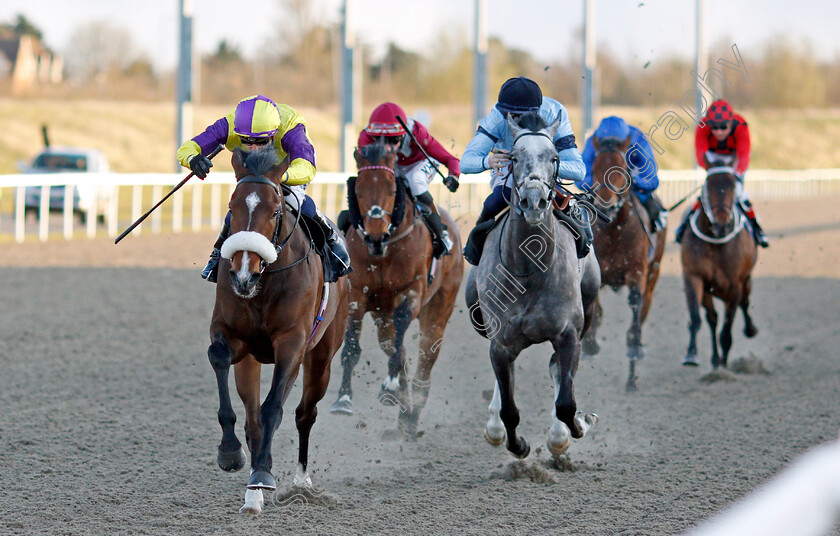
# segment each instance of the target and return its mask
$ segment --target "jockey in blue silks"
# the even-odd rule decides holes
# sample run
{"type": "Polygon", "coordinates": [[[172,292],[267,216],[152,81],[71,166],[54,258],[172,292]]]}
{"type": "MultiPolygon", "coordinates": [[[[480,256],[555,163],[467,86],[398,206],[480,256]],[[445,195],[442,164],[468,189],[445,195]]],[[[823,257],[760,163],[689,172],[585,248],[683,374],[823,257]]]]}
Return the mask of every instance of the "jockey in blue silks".
{"type": "Polygon", "coordinates": [[[638,128],[628,125],[624,119],[616,116],[610,116],[603,119],[594,133],[586,142],[582,157],[587,170],[583,181],[576,181],[576,186],[581,189],[589,191],[593,188],[592,167],[596,154],[592,139],[597,137],[598,143],[623,142],[630,138],[631,142],[624,156],[626,163],[631,175],[633,192],[644,206],[649,216],[653,233],[665,228],[667,221],[667,212],[653,195],[659,184],[657,173],[657,166],[652,148],[642,132],[638,128]]]}
{"type": "MultiPolygon", "coordinates": [[[[511,194],[512,179],[508,170],[513,139],[506,120],[507,113],[515,119],[525,113],[536,113],[549,125],[559,118],[560,123],[553,140],[559,159],[559,179],[579,181],[584,178],[585,168],[575,142],[575,138],[566,109],[560,102],[542,95],[541,88],[533,81],[523,76],[507,80],[501,87],[497,103],[480,122],[476,134],[467,146],[461,158],[460,172],[473,174],[491,170],[491,184],[492,192],[485,201],[480,215],[464,249],[465,260],[476,266],[481,256],[483,241],[490,229],[480,224],[493,220],[506,206],[511,194]],[[486,228],[482,234],[482,227],[486,228]]],[[[586,210],[578,212],[582,228],[588,231],[589,225],[586,210]]]]}

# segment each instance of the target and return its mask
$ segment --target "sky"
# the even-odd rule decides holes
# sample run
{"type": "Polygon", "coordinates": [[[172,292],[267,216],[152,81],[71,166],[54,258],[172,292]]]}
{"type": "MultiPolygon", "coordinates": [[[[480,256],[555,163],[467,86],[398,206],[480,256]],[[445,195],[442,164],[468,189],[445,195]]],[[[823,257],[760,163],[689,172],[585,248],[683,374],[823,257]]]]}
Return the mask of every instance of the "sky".
{"type": "MultiPolygon", "coordinates": [[[[1,0],[0,22],[12,22],[19,12],[42,30],[47,45],[60,53],[66,50],[74,31],[85,23],[104,21],[129,32],[135,44],[160,71],[174,67],[177,58],[179,0],[1,0]]],[[[836,8],[831,0],[800,0],[794,3],[780,0],[705,0],[707,44],[736,43],[746,59],[770,39],[784,35],[796,43],[808,39],[820,60],[840,57],[840,34],[836,29],[836,8]]],[[[594,0],[597,43],[616,53],[621,61],[643,64],[676,55],[693,58],[695,43],[695,0],[594,0]]],[[[381,53],[390,40],[401,48],[423,53],[442,35],[468,45],[473,41],[475,0],[353,0],[357,39],[381,53]]],[[[583,19],[583,0],[487,0],[487,34],[501,39],[505,45],[526,50],[542,61],[564,60],[581,54],[580,31],[583,19]]],[[[281,0],[252,0],[244,3],[225,0],[186,0],[193,5],[195,48],[202,53],[212,53],[224,38],[251,59],[278,35],[282,19],[281,0]]],[[[322,23],[338,22],[343,0],[312,0],[322,23]]]]}

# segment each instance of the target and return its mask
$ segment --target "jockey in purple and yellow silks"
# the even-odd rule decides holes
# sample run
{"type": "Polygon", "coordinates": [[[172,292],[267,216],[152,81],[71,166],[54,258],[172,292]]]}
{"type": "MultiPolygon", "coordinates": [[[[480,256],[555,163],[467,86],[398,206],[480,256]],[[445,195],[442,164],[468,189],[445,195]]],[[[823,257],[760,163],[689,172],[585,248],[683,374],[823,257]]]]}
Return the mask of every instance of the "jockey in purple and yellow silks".
{"type": "MultiPolygon", "coordinates": [[[[321,224],[327,238],[327,243],[333,254],[343,267],[340,276],[350,272],[350,259],[342,238],[305,192],[306,186],[313,180],[315,173],[315,151],[307,136],[305,122],[302,116],[289,106],[275,104],[270,98],[257,94],[240,101],[232,112],[207,127],[202,133],[183,143],[176,153],[180,164],[191,169],[198,178],[204,179],[213,163],[205,155],[211,153],[220,143],[233,152],[238,147],[246,152],[271,142],[281,160],[289,157],[290,165],[286,174],[286,184],[290,186],[293,194],[285,197],[286,204],[321,224]]],[[[200,274],[210,282],[216,282],[221,246],[229,235],[229,212],[207,264],[200,274]]]]}

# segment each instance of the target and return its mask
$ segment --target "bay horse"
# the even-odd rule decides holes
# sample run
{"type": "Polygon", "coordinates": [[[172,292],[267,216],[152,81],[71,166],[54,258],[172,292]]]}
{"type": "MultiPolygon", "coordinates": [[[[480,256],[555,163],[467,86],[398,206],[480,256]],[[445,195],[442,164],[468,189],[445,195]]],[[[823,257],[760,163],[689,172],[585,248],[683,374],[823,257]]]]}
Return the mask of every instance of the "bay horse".
{"type": "Polygon", "coordinates": [[[736,206],[736,178],[732,167],[716,166],[708,169],[701,196],[702,209],[690,216],[689,225],[690,233],[686,232],[681,245],[681,258],[683,270],[684,288],[690,319],[689,324],[690,340],[683,364],[689,366],[697,366],[696,334],[702,323],[700,315],[700,303],[704,308],[711,333],[712,347],[712,368],[725,367],[732,344],[732,326],[738,307],[742,310],[745,323],[744,334],[750,339],[759,333],[749,313],[749,300],[751,289],[751,273],[757,261],[757,247],[743,215],[736,206]],[[716,296],[725,303],[723,326],[720,333],[720,354],[718,350],[717,327],[718,317],[713,300],[716,296]]]}
{"type": "Polygon", "coordinates": [[[517,123],[508,116],[507,121],[514,140],[511,152],[512,190],[509,211],[487,237],[479,265],[469,272],[465,295],[472,323],[477,332],[490,340],[490,356],[496,380],[494,395],[489,408],[490,418],[485,428],[485,437],[492,446],[499,446],[507,439],[507,448],[515,457],[526,458],[531,448],[526,439],[515,434],[520,418],[514,399],[514,362],[524,348],[550,341],[554,350],[548,366],[555,388],[551,425],[547,441],[548,450],[556,457],[566,451],[571,444],[570,437],[582,438],[597,420],[597,415],[577,412],[573,383],[579,362],[582,337],[589,325],[600,287],[600,272],[595,253],[591,250],[583,259],[578,259],[575,243],[575,231],[553,216],[552,204],[558,182],[558,155],[552,140],[559,125],[559,119],[548,126],[537,114],[524,114],[517,123]]]}
{"type": "MultiPolygon", "coordinates": [[[[637,390],[635,367],[637,362],[645,356],[642,341],[642,327],[649,311],[666,243],[666,227],[655,233],[649,233],[650,221],[646,210],[640,209],[640,203],[631,190],[632,180],[625,156],[631,142],[630,137],[623,141],[600,141],[593,136],[593,144],[596,154],[592,165],[593,191],[596,203],[609,220],[597,219],[593,227],[594,239],[593,243],[600,265],[602,286],[609,286],[615,291],[624,286],[628,288],[628,302],[632,317],[626,338],[629,373],[625,389],[630,392],[637,390]]],[[[592,324],[583,341],[583,352],[588,355],[596,355],[600,349],[596,339],[597,331],[604,314],[599,302],[596,307],[592,324]]]]}
{"type": "Polygon", "coordinates": [[[359,339],[364,315],[369,312],[375,320],[380,347],[388,356],[388,371],[377,398],[385,406],[399,406],[398,426],[408,440],[416,439],[420,413],[428,398],[431,371],[439,355],[446,325],[453,310],[463,275],[464,265],[458,228],[449,214],[438,206],[438,210],[454,244],[451,253],[438,260],[433,257],[431,235],[419,215],[404,183],[394,173],[396,154],[388,151],[384,144],[375,142],[354,152],[359,176],[348,181],[348,204],[351,226],[347,235],[347,245],[355,269],[350,275],[350,311],[341,358],[343,377],[337,400],[330,409],[335,414],[353,415],[351,376],[361,354],[359,339]],[[404,338],[409,325],[416,317],[420,324],[419,356],[413,377],[409,380],[408,362],[405,355],[404,338]]]}
{"type": "Polygon", "coordinates": [[[228,382],[229,369],[233,364],[237,391],[245,407],[245,436],[251,455],[251,473],[241,513],[260,513],[263,502],[262,489],[276,490],[276,482],[272,474],[272,438],[282,419],[284,403],[303,364],[304,371],[303,392],[295,416],[299,439],[298,465],[293,486],[308,487],[312,485],[307,469],[310,432],[317,415],[316,403],[323,398],[329,382],[331,361],[340,346],[347,316],[347,282],[344,278],[335,283],[325,283],[320,258],[313,254],[312,241],[301,228],[306,222],[288,208],[281,183],[288,166],[287,159],[281,164],[272,148],[252,151],[246,156],[238,149],[231,158],[237,183],[229,204],[231,235],[223,245],[215,302],[210,329],[209,360],[216,375],[220,401],[218,418],[223,432],[217,460],[223,471],[238,471],[247,459],[234,429],[236,415],[231,404],[228,382]],[[270,391],[260,406],[260,371],[263,364],[274,365],[270,391]]]}

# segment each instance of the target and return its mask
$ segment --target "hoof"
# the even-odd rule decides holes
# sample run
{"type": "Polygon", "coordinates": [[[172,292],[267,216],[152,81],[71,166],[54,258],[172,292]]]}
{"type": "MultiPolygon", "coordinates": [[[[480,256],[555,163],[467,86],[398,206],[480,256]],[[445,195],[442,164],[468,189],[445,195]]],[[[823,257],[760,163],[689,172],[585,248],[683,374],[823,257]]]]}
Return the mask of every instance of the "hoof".
{"type": "Polygon", "coordinates": [[[552,443],[549,441],[546,442],[546,445],[549,451],[554,457],[558,457],[566,452],[570,446],[572,440],[568,439],[564,442],[559,444],[557,443],[552,443]]]}
{"type": "Polygon", "coordinates": [[[332,414],[347,415],[353,415],[354,413],[351,396],[347,395],[341,395],[335,403],[331,406],[330,411],[332,414]]]}
{"type": "Polygon", "coordinates": [[[637,384],[636,382],[637,378],[636,377],[632,377],[628,379],[626,386],[626,392],[630,393],[639,391],[638,390],[637,384]]]}
{"type": "Polygon", "coordinates": [[[239,514],[257,515],[261,513],[264,502],[263,494],[261,490],[247,490],[245,494],[245,503],[239,510],[239,514]]]}
{"type": "Polygon", "coordinates": [[[582,352],[581,358],[590,358],[596,356],[600,351],[600,346],[594,339],[584,338],[581,348],[582,352]]]}
{"type": "Polygon", "coordinates": [[[238,471],[243,468],[246,462],[246,456],[243,448],[240,447],[237,451],[226,452],[219,449],[217,457],[217,462],[220,468],[225,471],[232,472],[238,471]]]}
{"type": "Polygon", "coordinates": [[[699,365],[699,361],[696,354],[686,354],[683,360],[682,364],[683,366],[698,367],[699,365]]]}
{"type": "Polygon", "coordinates": [[[521,446],[518,452],[509,449],[509,450],[513,456],[519,459],[523,459],[527,457],[530,453],[530,446],[527,440],[524,437],[520,436],[518,438],[521,446]]]}
{"type": "Polygon", "coordinates": [[[744,328],[744,335],[749,338],[752,338],[756,336],[759,332],[758,328],[757,328],[753,325],[749,325],[744,328]]]}
{"type": "Polygon", "coordinates": [[[254,471],[251,475],[247,488],[253,490],[268,490],[272,491],[276,490],[276,481],[270,473],[266,471],[254,471]]]}
{"type": "Polygon", "coordinates": [[[258,509],[254,507],[248,506],[243,505],[239,510],[240,515],[241,514],[248,515],[258,515],[261,513],[261,509],[258,509]]]}
{"type": "Polygon", "coordinates": [[[486,427],[484,431],[484,436],[487,442],[492,446],[496,447],[501,446],[505,442],[506,438],[506,433],[504,429],[501,430],[501,437],[495,437],[490,434],[486,427]]]}

